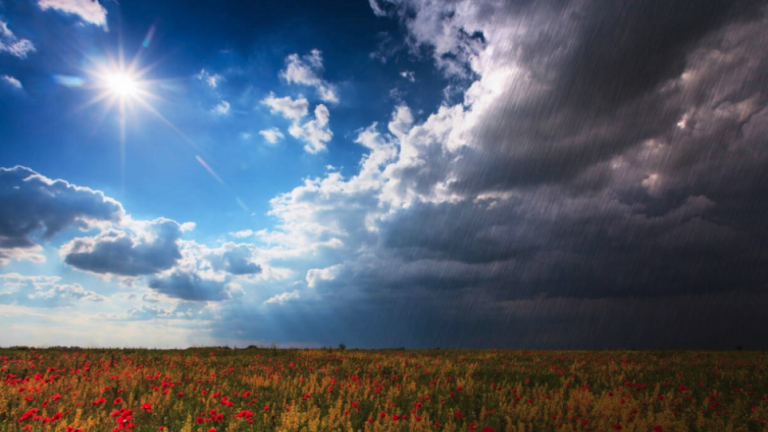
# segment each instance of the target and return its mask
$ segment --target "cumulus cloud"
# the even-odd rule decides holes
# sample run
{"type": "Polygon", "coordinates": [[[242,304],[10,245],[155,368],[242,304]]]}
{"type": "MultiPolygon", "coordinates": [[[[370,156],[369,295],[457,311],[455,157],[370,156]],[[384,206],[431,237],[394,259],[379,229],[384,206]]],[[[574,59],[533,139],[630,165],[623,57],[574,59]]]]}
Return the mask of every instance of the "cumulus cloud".
{"type": "Polygon", "coordinates": [[[244,244],[226,243],[219,248],[210,250],[206,257],[211,263],[213,269],[224,271],[233,275],[250,275],[262,273],[262,267],[254,261],[254,252],[252,246],[244,244]]]}
{"type": "Polygon", "coordinates": [[[315,288],[319,281],[333,281],[338,276],[342,269],[340,264],[333,266],[321,269],[311,269],[307,271],[306,278],[307,286],[310,288],[315,288]]]}
{"type": "Polygon", "coordinates": [[[300,292],[297,290],[293,290],[295,291],[282,293],[269,298],[263,304],[282,304],[288,301],[300,298],[300,292]]]}
{"type": "MultiPolygon", "coordinates": [[[[325,105],[319,104],[315,107],[313,119],[304,120],[308,113],[309,102],[302,96],[295,100],[288,96],[280,98],[275,97],[274,93],[270,93],[261,103],[268,106],[273,114],[280,114],[285,118],[293,121],[288,130],[290,135],[305,142],[304,150],[313,154],[326,150],[326,143],[330,141],[333,135],[329,125],[330,112],[325,105]]],[[[260,132],[268,141],[272,138],[276,139],[284,136],[278,130],[279,136],[274,134],[274,129],[260,132]]]]}
{"type": "Polygon", "coordinates": [[[24,60],[30,52],[36,51],[34,44],[30,41],[26,39],[19,39],[8,27],[7,22],[0,19],[0,52],[4,52],[24,60]]]}
{"type": "Polygon", "coordinates": [[[207,279],[198,274],[179,271],[175,271],[169,275],[152,278],[149,283],[149,287],[171,298],[193,301],[219,301],[231,298],[237,293],[237,287],[222,280],[211,279],[207,279]]]}
{"type": "Polygon", "coordinates": [[[154,274],[173,267],[181,257],[179,242],[182,233],[181,225],[174,221],[162,218],[148,222],[134,222],[132,227],[123,230],[111,229],[105,230],[92,237],[74,239],[62,246],[60,253],[64,262],[78,269],[92,273],[134,277],[154,274]]]}
{"type": "Polygon", "coordinates": [[[287,119],[296,121],[307,115],[308,111],[309,103],[305,98],[300,97],[295,100],[288,96],[279,98],[278,99],[272,91],[268,96],[261,101],[261,104],[268,106],[273,114],[279,114],[287,119]]]}
{"type": "Polygon", "coordinates": [[[22,89],[22,85],[20,81],[14,77],[7,75],[3,75],[0,79],[1,79],[5,82],[12,87],[16,89],[22,89]]]}
{"type": "Polygon", "coordinates": [[[204,301],[215,302],[238,298],[246,294],[243,285],[249,286],[269,281],[284,279],[287,275],[286,270],[269,265],[268,258],[263,255],[258,247],[250,243],[225,242],[217,247],[210,247],[191,240],[179,240],[180,259],[166,270],[157,272],[150,278],[148,287],[156,293],[164,295],[169,298],[191,301],[204,301]]]}
{"type": "Polygon", "coordinates": [[[264,130],[259,131],[259,134],[270,144],[275,144],[283,139],[284,139],[284,135],[277,127],[272,127],[272,128],[264,130]]]}
{"type": "Polygon", "coordinates": [[[11,258],[30,257],[27,253],[39,247],[33,240],[34,235],[46,240],[68,227],[75,227],[85,230],[93,228],[104,222],[117,222],[124,218],[125,213],[120,203],[106,196],[100,191],[74,185],[62,180],[54,180],[41,175],[26,167],[17,166],[12,168],[0,168],[0,264],[11,258]]]}
{"type": "Polygon", "coordinates": [[[336,103],[339,101],[335,87],[319,77],[323,70],[323,60],[321,51],[314,49],[309,54],[302,56],[295,54],[291,54],[285,59],[286,67],[280,71],[279,76],[290,84],[292,83],[314,87],[317,91],[320,98],[324,101],[330,103],[336,103]]]}
{"type": "Polygon", "coordinates": [[[305,142],[304,150],[309,153],[314,154],[318,153],[327,149],[326,143],[332,139],[333,134],[328,125],[330,115],[326,106],[322,104],[318,104],[315,109],[314,114],[314,118],[303,123],[295,122],[289,127],[288,131],[290,135],[305,142]]]}
{"type": "Polygon", "coordinates": [[[105,300],[103,296],[85,289],[79,284],[59,284],[60,278],[49,276],[27,276],[16,273],[8,273],[0,275],[3,291],[0,291],[0,304],[9,304],[32,307],[59,307],[70,306],[80,301],[101,302],[105,300]]]}
{"type": "Polygon", "coordinates": [[[94,25],[104,27],[106,30],[107,24],[107,10],[96,0],[38,0],[38,5],[42,10],[53,9],[66,14],[78,15],[84,21],[94,25]]]}

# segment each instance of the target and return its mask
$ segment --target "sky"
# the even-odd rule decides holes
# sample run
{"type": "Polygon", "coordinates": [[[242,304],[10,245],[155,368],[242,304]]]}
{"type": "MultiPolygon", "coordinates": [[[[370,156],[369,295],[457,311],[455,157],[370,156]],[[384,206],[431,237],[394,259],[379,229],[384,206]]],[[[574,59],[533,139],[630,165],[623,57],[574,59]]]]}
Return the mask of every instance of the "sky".
{"type": "Polygon", "coordinates": [[[768,97],[768,7],[764,1],[696,0],[269,0],[250,2],[103,0],[0,0],[0,345],[179,348],[204,345],[381,348],[734,349],[768,348],[768,97]]]}

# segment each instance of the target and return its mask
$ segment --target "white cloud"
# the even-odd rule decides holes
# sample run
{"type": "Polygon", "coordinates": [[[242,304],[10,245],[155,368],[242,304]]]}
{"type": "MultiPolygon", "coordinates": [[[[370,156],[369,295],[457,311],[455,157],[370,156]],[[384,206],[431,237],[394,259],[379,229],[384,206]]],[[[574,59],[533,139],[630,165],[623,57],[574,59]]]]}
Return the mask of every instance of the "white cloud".
{"type": "Polygon", "coordinates": [[[314,288],[319,281],[331,281],[335,279],[340,273],[342,269],[342,265],[341,264],[321,269],[308,269],[306,276],[306,281],[309,288],[314,288]]]}
{"type": "Polygon", "coordinates": [[[264,304],[282,304],[288,301],[300,298],[300,292],[297,290],[295,290],[291,292],[286,292],[272,297],[265,301],[264,300],[264,304]]]}
{"type": "Polygon", "coordinates": [[[4,75],[0,78],[8,84],[17,89],[22,89],[22,85],[20,81],[14,77],[8,75],[4,75]]]}
{"type": "Polygon", "coordinates": [[[61,278],[57,276],[27,276],[16,273],[0,274],[3,290],[0,294],[0,304],[13,304],[32,307],[55,307],[68,306],[77,301],[103,302],[106,298],[94,292],[86,290],[79,284],[58,284],[61,278]]]}
{"type": "Polygon", "coordinates": [[[46,261],[45,255],[42,254],[43,248],[39,245],[31,245],[31,246],[23,248],[4,247],[0,246],[0,265],[8,264],[11,260],[36,262],[37,263],[42,263],[46,261]]]}
{"type": "Polygon", "coordinates": [[[271,144],[275,144],[280,140],[284,139],[284,135],[278,128],[274,127],[269,129],[259,131],[259,134],[263,136],[266,141],[271,144]]]}
{"type": "MultiPolygon", "coordinates": [[[[382,189],[388,180],[385,176],[385,168],[396,161],[400,142],[395,135],[378,133],[375,124],[368,128],[361,130],[355,142],[366,147],[369,151],[361,160],[359,174],[347,179],[338,171],[329,169],[323,177],[305,179],[304,184],[286,193],[277,196],[270,201],[272,209],[269,213],[280,221],[275,230],[263,230],[252,233],[265,243],[274,246],[267,252],[274,256],[286,257],[297,256],[314,256],[320,254],[320,250],[326,251],[333,250],[335,254],[363,248],[376,232],[376,222],[381,215],[387,213],[390,200],[380,199],[382,189]]],[[[408,131],[413,119],[408,108],[398,107],[388,127],[399,136],[408,131]]],[[[318,269],[309,273],[308,283],[320,275],[327,274],[318,269]]]]}
{"type": "Polygon", "coordinates": [[[6,22],[0,20],[0,52],[5,52],[16,57],[23,59],[27,57],[28,53],[36,51],[36,49],[31,41],[24,39],[19,39],[8,27],[6,22]]]}
{"type": "Polygon", "coordinates": [[[213,88],[217,88],[219,83],[224,80],[224,77],[219,74],[215,73],[211,74],[203,68],[198,75],[196,75],[197,78],[204,82],[208,85],[213,88]]]}
{"type": "Polygon", "coordinates": [[[225,101],[222,101],[217,105],[213,108],[212,112],[219,115],[225,115],[229,113],[230,107],[230,103],[224,100],[225,101]]]}
{"type": "Polygon", "coordinates": [[[56,285],[47,291],[37,292],[28,296],[32,300],[64,302],[79,300],[95,302],[100,302],[105,300],[106,298],[92,291],[87,291],[79,284],[72,284],[70,285],[56,285]]]}
{"type": "Polygon", "coordinates": [[[415,82],[416,81],[415,76],[415,72],[406,70],[407,71],[402,71],[400,74],[401,77],[406,79],[411,82],[415,82]]]}
{"type": "Polygon", "coordinates": [[[323,101],[336,104],[339,100],[334,86],[319,77],[323,69],[323,60],[321,51],[315,49],[305,56],[300,56],[297,54],[292,54],[286,57],[286,68],[280,71],[279,76],[290,84],[292,83],[314,87],[323,101]]]}
{"type": "Polygon", "coordinates": [[[328,126],[329,116],[329,111],[325,105],[319,104],[315,109],[315,118],[302,124],[295,122],[289,127],[289,134],[295,138],[303,140],[305,143],[304,150],[310,153],[315,154],[320,152],[326,150],[326,143],[330,141],[332,137],[332,132],[328,126]]]}
{"type": "Polygon", "coordinates": [[[256,233],[252,230],[248,229],[244,230],[243,230],[235,232],[230,232],[229,234],[234,237],[237,238],[244,238],[249,237],[254,235],[256,233]]]}
{"type": "MultiPolygon", "coordinates": [[[[293,121],[288,130],[290,135],[305,142],[304,150],[310,153],[315,154],[327,149],[326,143],[330,141],[333,135],[328,125],[330,114],[328,109],[324,104],[319,104],[315,107],[314,114],[315,118],[301,123],[302,118],[308,114],[309,102],[303,96],[293,100],[290,96],[278,98],[272,92],[260,102],[269,107],[273,114],[280,114],[285,118],[293,121]]],[[[280,136],[271,134],[269,130],[259,132],[271,143],[270,138],[282,138],[282,132],[280,136]]]]}
{"type": "Polygon", "coordinates": [[[83,21],[106,28],[107,24],[106,18],[107,14],[107,10],[96,0],[39,0],[38,5],[42,10],[53,9],[68,14],[78,15],[83,21]]]}
{"type": "Polygon", "coordinates": [[[309,103],[303,96],[293,100],[290,96],[278,98],[271,91],[268,96],[261,101],[261,104],[268,106],[273,114],[279,113],[285,118],[291,120],[298,120],[307,115],[308,111],[309,103]]]}

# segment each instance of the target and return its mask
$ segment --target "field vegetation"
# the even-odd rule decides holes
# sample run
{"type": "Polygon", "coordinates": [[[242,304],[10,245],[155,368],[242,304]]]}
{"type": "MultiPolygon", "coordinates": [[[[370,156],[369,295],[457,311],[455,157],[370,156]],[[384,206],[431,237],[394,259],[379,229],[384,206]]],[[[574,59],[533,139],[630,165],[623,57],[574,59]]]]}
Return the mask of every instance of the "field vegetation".
{"type": "Polygon", "coordinates": [[[0,348],[0,431],[170,431],[174,432],[295,431],[475,431],[479,432],[504,431],[768,431],[768,358],[764,352],[538,351],[404,350],[359,351],[338,349],[198,348],[183,350],[52,349],[0,348]]]}

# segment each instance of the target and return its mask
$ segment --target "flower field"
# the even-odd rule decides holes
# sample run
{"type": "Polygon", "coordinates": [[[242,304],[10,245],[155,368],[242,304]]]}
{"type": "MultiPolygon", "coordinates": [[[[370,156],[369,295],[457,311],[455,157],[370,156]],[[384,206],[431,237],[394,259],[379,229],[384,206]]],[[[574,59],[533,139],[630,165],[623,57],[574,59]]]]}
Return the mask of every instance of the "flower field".
{"type": "Polygon", "coordinates": [[[149,350],[58,350],[0,349],[0,370],[4,379],[0,391],[0,431],[211,431],[617,431],[768,431],[768,383],[766,353],[756,352],[529,351],[401,350],[363,351],[205,348],[171,351],[149,350]]]}

